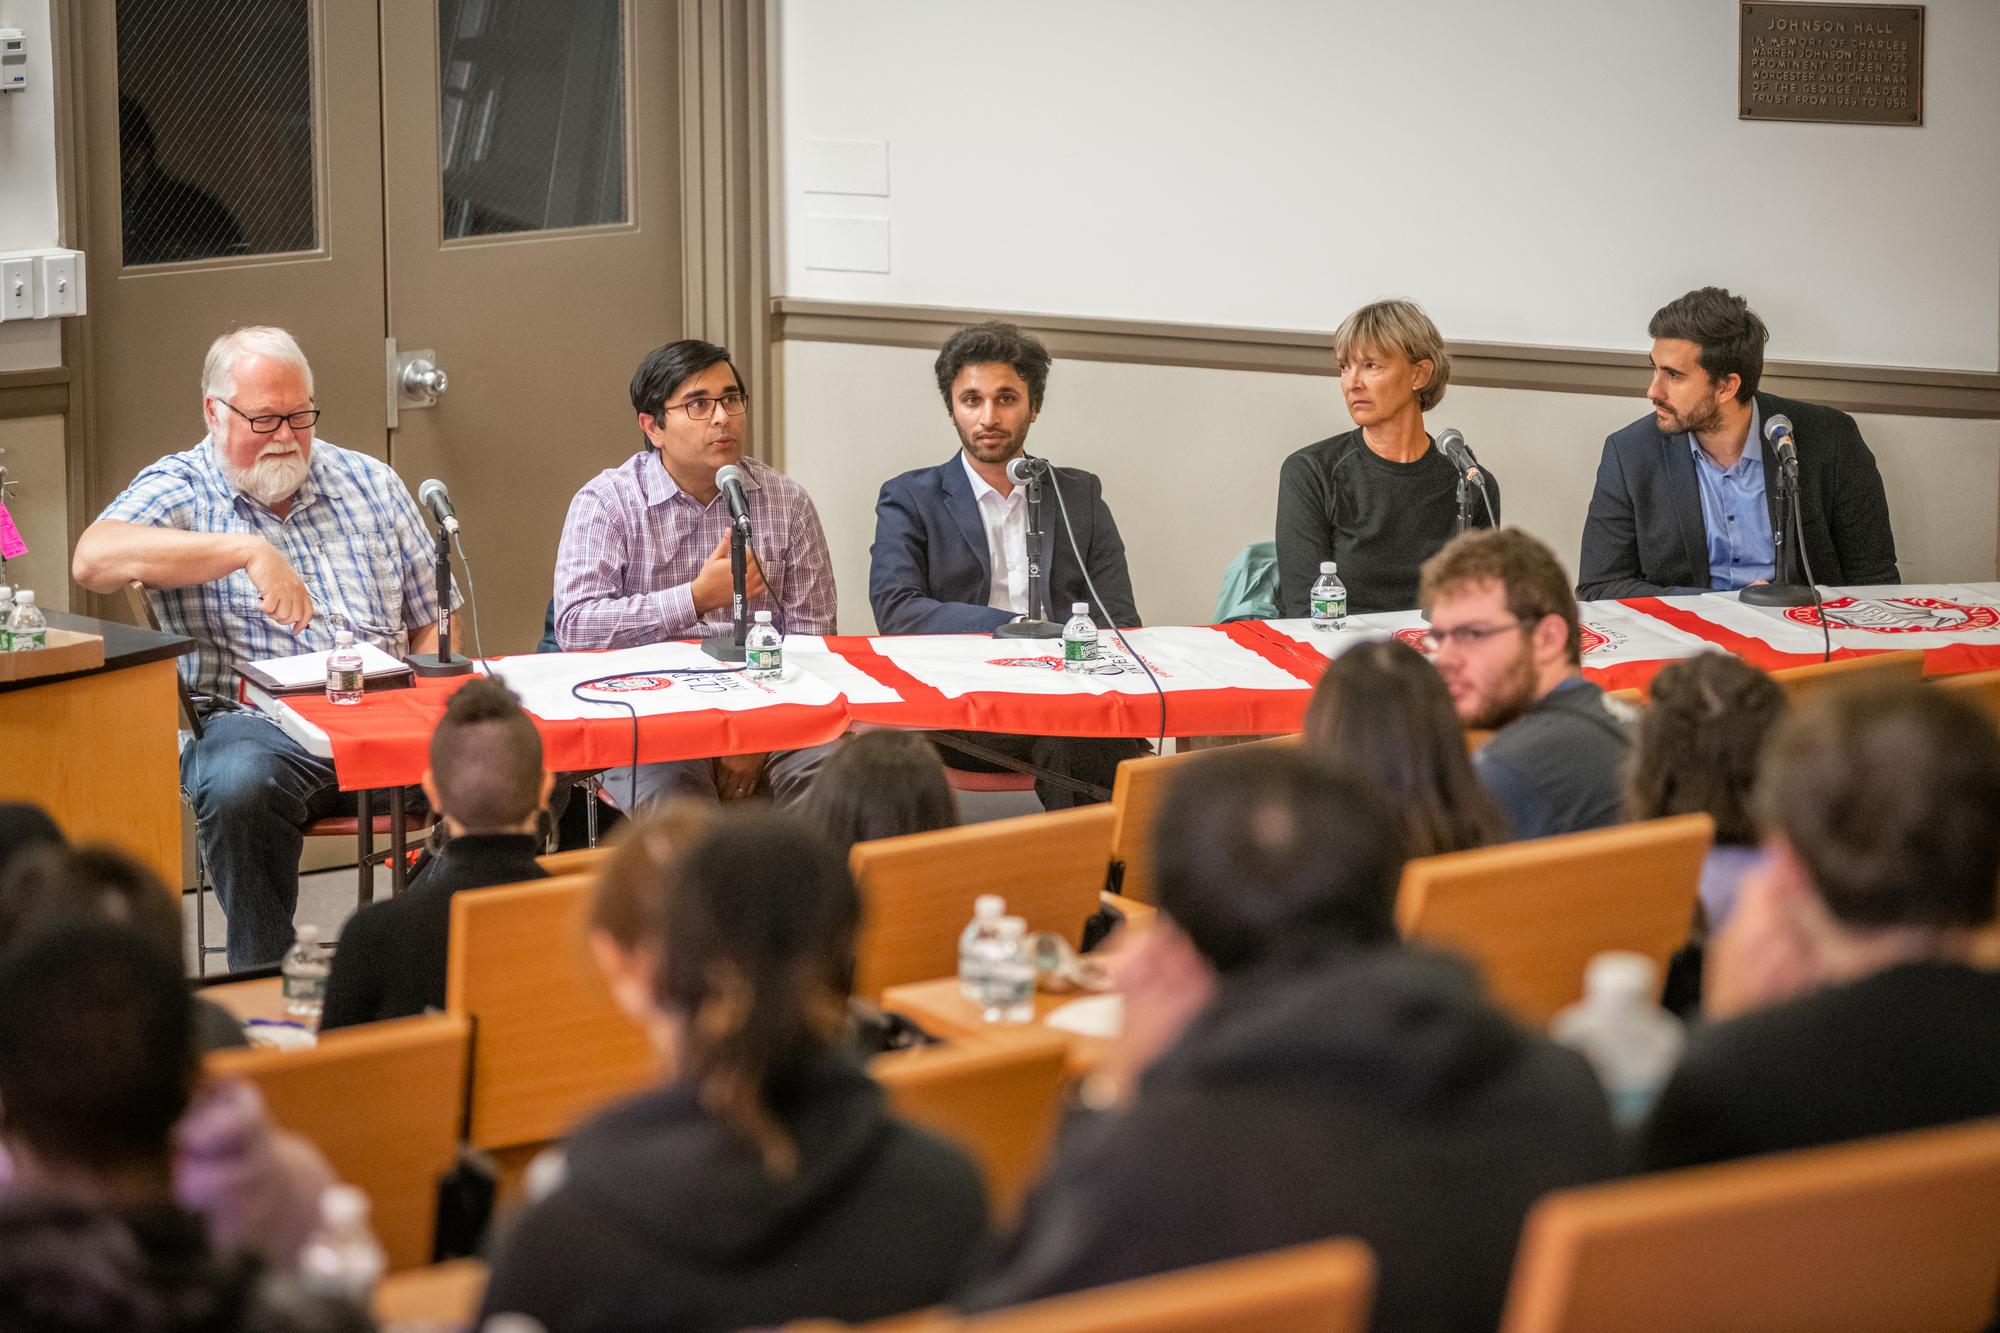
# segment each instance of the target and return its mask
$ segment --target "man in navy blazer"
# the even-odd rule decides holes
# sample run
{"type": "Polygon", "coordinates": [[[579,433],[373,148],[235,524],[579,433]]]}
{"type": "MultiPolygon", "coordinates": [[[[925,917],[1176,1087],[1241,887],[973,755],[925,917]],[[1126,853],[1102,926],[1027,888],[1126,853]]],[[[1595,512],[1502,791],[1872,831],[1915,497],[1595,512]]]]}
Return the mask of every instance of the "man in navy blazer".
{"type": "MultiPolygon", "coordinates": [[[[883,634],[987,633],[1026,614],[1029,605],[1025,495],[1006,478],[1006,465],[1024,452],[1026,436],[1042,405],[1051,358],[1043,345],[1014,326],[996,322],[961,329],[942,348],[935,366],[938,386],[963,447],[943,465],[909,471],[884,483],[878,499],[876,536],[871,550],[870,599],[878,629],[883,634]]],[[[1050,618],[1061,623],[1075,602],[1089,602],[1100,630],[1139,624],[1122,542],[1096,476],[1079,468],[1054,468],[1044,495],[1040,565],[1049,572],[1050,618]],[[1074,552],[1062,518],[1064,507],[1076,540],[1074,552]]],[[[1118,761],[1145,751],[1143,742],[1119,739],[1024,737],[980,733],[967,738],[1077,782],[1108,789],[1118,761]]],[[[1056,809],[1092,799],[1059,782],[1036,784],[1045,806],[1056,809]]],[[[956,767],[979,768],[979,762],[952,751],[947,758],[956,767]]]]}
{"type": "Polygon", "coordinates": [[[1691,292],[1657,311],[1650,325],[1653,373],[1647,394],[1656,411],[1607,438],[1582,539],[1577,592],[1584,599],[1693,594],[1739,588],[1774,578],[1775,487],[1767,485],[1764,430],[1777,414],[1790,418],[1797,448],[1803,553],[1812,581],[1822,586],[1894,584],[1899,578],[1886,497],[1877,464],[1852,417],[1836,410],[1758,392],[1767,329],[1742,298],[1713,286],[1691,292]]]}

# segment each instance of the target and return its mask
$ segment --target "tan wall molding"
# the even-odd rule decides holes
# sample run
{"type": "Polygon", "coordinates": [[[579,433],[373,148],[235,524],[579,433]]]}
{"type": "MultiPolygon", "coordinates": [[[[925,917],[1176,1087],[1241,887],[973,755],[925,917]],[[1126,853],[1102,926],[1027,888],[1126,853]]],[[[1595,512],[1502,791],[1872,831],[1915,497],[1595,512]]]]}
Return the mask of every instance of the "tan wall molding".
{"type": "MultiPolygon", "coordinates": [[[[1333,375],[1332,334],[1324,333],[815,300],[781,296],[771,301],[773,339],[780,341],[818,341],[935,349],[959,326],[993,318],[1010,319],[1043,338],[1057,358],[1292,374],[1333,375]]],[[[2000,373],[1772,361],[1767,363],[1762,386],[1769,391],[1852,412],[2000,420],[2000,373]]],[[[1644,353],[1456,340],[1448,343],[1454,385],[1639,397],[1644,393],[1649,362],[1644,353]]]]}
{"type": "Polygon", "coordinates": [[[68,414],[75,372],[67,367],[52,368],[0,373],[0,420],[68,414]]]}

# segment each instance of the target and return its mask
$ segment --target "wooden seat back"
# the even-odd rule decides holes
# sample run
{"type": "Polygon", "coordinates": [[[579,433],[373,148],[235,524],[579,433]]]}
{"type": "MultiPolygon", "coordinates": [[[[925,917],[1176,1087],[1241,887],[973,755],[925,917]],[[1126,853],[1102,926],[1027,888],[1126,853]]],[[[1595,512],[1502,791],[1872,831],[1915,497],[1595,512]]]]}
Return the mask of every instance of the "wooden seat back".
{"type": "Polygon", "coordinates": [[[958,1143],[978,1162],[996,1218],[1011,1219],[1047,1156],[1059,1117],[1068,1043],[1057,1033],[1037,1029],[1005,1032],[877,1056],[869,1071],[884,1087],[895,1113],[958,1143]]]}
{"type": "Polygon", "coordinates": [[[1466,955],[1480,967],[1495,999],[1522,1021],[1538,1027],[1580,996],[1585,966],[1594,955],[1607,950],[1630,950],[1652,957],[1661,969],[1688,938],[1701,866],[1712,840],[1713,824],[1708,815],[1696,814],[1416,859],[1406,865],[1397,902],[1397,921],[1404,935],[1466,955]]]}
{"type": "MultiPolygon", "coordinates": [[[[1215,1330],[1254,1330],[1258,1333],[1359,1333],[1367,1328],[1374,1293],[1375,1265],[1365,1243],[1342,1237],[1138,1279],[969,1318],[943,1313],[901,1318],[865,1325],[871,1333],[1211,1333],[1215,1330]]],[[[791,1325],[792,1333],[822,1332],[842,1326],[816,1322],[791,1325]]]]}
{"type": "Polygon", "coordinates": [[[2000,724],[2000,669],[1958,674],[1936,678],[1934,682],[1938,687],[1961,693],[1983,710],[1990,719],[2000,724]]]}
{"type": "Polygon", "coordinates": [[[1161,799],[1173,774],[1201,754],[1200,750],[1170,755],[1156,755],[1127,759],[1118,764],[1110,803],[1113,813],[1111,857],[1119,895],[1146,904],[1155,902],[1153,834],[1161,799]]]}
{"type": "Polygon", "coordinates": [[[1923,678],[1924,653],[1920,650],[1901,650],[1776,670],[1770,674],[1785,690],[1793,707],[1816,694],[1831,690],[1870,687],[1895,683],[1915,683],[1923,678]]]}
{"type": "Polygon", "coordinates": [[[575,875],[518,885],[460,892],[452,897],[446,1009],[472,1023],[472,1080],[466,1136],[474,1144],[491,1150],[537,1144],[560,1136],[597,1109],[658,1079],[660,1065],[646,1032],[617,1006],[586,945],[593,876],[575,875]]]}
{"type": "Polygon", "coordinates": [[[204,1066],[211,1076],[246,1078],[256,1085],[275,1123],[306,1138],[319,1148],[339,1178],[363,1189],[371,1200],[371,1223],[393,1269],[423,1265],[432,1260],[439,1180],[454,1164],[466,1093],[469,1030],[463,1018],[436,1015],[389,1021],[330,1032],[306,1050],[232,1049],[209,1053],[204,1066]]]}
{"type": "Polygon", "coordinates": [[[1108,869],[1114,812],[1110,805],[1097,805],[859,843],[851,850],[851,865],[864,902],[855,994],[873,1002],[887,986],[933,979],[956,973],[958,936],[972,916],[974,899],[988,893],[1004,896],[1010,914],[1025,917],[1029,931],[1052,931],[1077,944],[1086,919],[1096,910],[1108,869]]]}
{"type": "Polygon", "coordinates": [[[538,864],[550,877],[556,877],[597,872],[608,858],[611,848],[601,845],[596,847],[577,848],[542,854],[536,858],[538,864]]]}
{"type": "Polygon", "coordinates": [[[1754,1329],[1785,1333],[1859,1333],[1863,1330],[1978,1330],[1994,1317],[2000,1284],[2000,1119],[1701,1168],[1550,1194],[1537,1204],[1525,1225],[1502,1327],[1504,1333],[1572,1333],[1615,1328],[1627,1333],[1696,1329],[1754,1329]]]}

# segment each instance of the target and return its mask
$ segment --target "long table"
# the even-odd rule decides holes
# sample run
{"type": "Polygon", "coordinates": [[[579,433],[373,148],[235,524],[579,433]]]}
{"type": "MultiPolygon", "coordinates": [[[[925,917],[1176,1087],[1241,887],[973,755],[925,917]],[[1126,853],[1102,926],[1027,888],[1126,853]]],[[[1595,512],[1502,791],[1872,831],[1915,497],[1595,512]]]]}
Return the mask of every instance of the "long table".
{"type": "MultiPolygon", "coordinates": [[[[1220,627],[1150,627],[1100,639],[1107,671],[1085,675],[1062,672],[1058,644],[976,636],[792,637],[783,680],[763,683],[723,670],[691,644],[670,643],[597,654],[550,654],[495,659],[484,666],[521,693],[543,736],[546,762],[554,770],[589,770],[645,762],[801,747],[828,742],[855,724],[1077,736],[1233,735],[1296,731],[1326,663],[1354,644],[1396,637],[1420,646],[1426,622],[1413,612],[1352,616],[1340,632],[1314,631],[1306,621],[1240,622],[1220,627]]],[[[2000,582],[1827,590],[1822,609],[1746,607],[1732,594],[1585,603],[1581,609],[1584,672],[1608,688],[1642,686],[1668,662],[1704,651],[1727,650],[1770,670],[1821,660],[1824,636],[1835,660],[1906,648],[1922,649],[1930,674],[2000,668],[2000,582]]],[[[358,706],[338,706],[316,696],[245,695],[311,752],[333,760],[343,790],[397,787],[419,779],[431,734],[450,696],[469,676],[369,694],[358,706]]]]}

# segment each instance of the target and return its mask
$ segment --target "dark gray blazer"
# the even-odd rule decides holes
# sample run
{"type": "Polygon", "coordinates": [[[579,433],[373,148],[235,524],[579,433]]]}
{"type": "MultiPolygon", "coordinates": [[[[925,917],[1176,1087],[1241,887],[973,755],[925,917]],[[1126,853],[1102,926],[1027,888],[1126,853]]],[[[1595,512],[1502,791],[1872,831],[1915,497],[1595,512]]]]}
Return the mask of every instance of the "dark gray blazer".
{"type": "MultiPolygon", "coordinates": [[[[1682,433],[1666,435],[1649,415],[1606,439],[1582,539],[1577,591],[1583,600],[1698,593],[1710,590],[1708,551],[1695,464],[1682,433]]],[[[1755,397],[1764,423],[1780,412],[1792,420],[1797,444],[1804,549],[1815,583],[1824,586],[1891,584],[1900,582],[1884,487],[1876,463],[1853,418],[1837,410],[1759,392],[1755,397]]],[[[1776,531],[1775,487],[1766,489],[1776,531]]]]}
{"type": "MultiPolygon", "coordinates": [[[[965,467],[956,453],[946,464],[905,473],[885,483],[878,498],[876,538],[871,549],[869,596],[880,634],[986,633],[1014,616],[987,605],[992,574],[985,530],[965,467]]],[[[1106,604],[1093,615],[1108,614],[1119,629],[1139,624],[1122,541],[1094,473],[1060,466],[1044,490],[1042,564],[1049,572],[1052,619],[1061,624],[1074,602],[1091,600],[1064,526],[1054,490],[1058,483],[1084,564],[1106,604]]]]}

